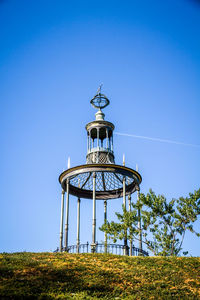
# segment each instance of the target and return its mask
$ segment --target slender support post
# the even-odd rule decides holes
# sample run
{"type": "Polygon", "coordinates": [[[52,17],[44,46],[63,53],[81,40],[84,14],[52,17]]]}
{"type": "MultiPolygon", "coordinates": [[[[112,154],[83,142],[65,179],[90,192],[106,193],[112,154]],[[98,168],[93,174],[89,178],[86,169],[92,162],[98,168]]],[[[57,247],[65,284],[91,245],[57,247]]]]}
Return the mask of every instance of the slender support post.
{"type": "Polygon", "coordinates": [[[91,131],[89,131],[89,151],[91,151],[91,131]]]}
{"type": "Polygon", "coordinates": [[[123,180],[123,203],[125,210],[126,208],[126,178],[124,175],[123,180]]]}
{"type": "Polygon", "coordinates": [[[65,192],[66,191],[62,190],[61,206],[61,214],[60,229],[60,252],[62,252],[63,248],[63,230],[64,214],[64,198],[65,192]]]}
{"type": "Polygon", "coordinates": [[[90,142],[90,138],[88,134],[87,139],[87,153],[89,152],[90,144],[89,146],[90,142]]]}
{"type": "Polygon", "coordinates": [[[111,141],[111,151],[113,151],[113,134],[112,132],[111,141]]]}
{"type": "Polygon", "coordinates": [[[99,128],[97,128],[97,148],[99,148],[99,128]]]}
{"type": "Polygon", "coordinates": [[[108,150],[108,128],[106,128],[106,147],[108,150]]]}
{"type": "Polygon", "coordinates": [[[78,198],[77,203],[77,253],[79,253],[80,239],[80,200],[81,202],[80,198],[78,198]]]}
{"type": "MultiPolygon", "coordinates": [[[[142,253],[142,235],[141,220],[141,212],[139,207],[138,212],[138,220],[139,234],[139,245],[140,253],[142,253]]],[[[137,198],[139,202],[140,193],[141,192],[137,191],[137,198]]]]}
{"type": "Polygon", "coordinates": [[[92,148],[94,148],[94,139],[92,139],[92,148]]]}
{"type": "MultiPolygon", "coordinates": [[[[142,252],[142,235],[141,220],[141,212],[139,207],[138,209],[138,220],[139,236],[139,243],[140,255],[142,252]]],[[[137,194],[137,200],[139,203],[140,199],[140,192],[138,189],[137,194]]],[[[136,164],[136,170],[138,173],[138,167],[136,164]]]]}
{"type": "Polygon", "coordinates": [[[68,251],[68,237],[69,221],[69,181],[67,178],[66,189],[66,194],[67,192],[66,197],[66,216],[65,231],[65,251],[68,251]]]}
{"type": "Polygon", "coordinates": [[[131,212],[131,194],[128,195],[129,207],[129,212],[131,212]]]}
{"type": "Polygon", "coordinates": [[[92,253],[96,252],[96,174],[94,171],[93,176],[93,214],[92,231],[92,238],[91,251],[92,253]]]}
{"type": "MultiPolygon", "coordinates": [[[[126,209],[126,178],[124,175],[123,180],[123,204],[125,211],[126,209]]],[[[124,245],[124,255],[128,255],[128,251],[127,238],[127,230],[125,230],[124,245]]]]}
{"type": "MultiPolygon", "coordinates": [[[[131,212],[131,194],[128,195],[129,207],[129,212],[131,212]]],[[[132,239],[130,239],[130,256],[132,256],[132,250],[133,244],[132,239]]]]}
{"type": "MultiPolygon", "coordinates": [[[[107,200],[104,200],[104,224],[107,224],[107,200]]],[[[104,238],[104,246],[105,248],[104,249],[106,254],[107,252],[107,234],[105,231],[104,238]]]]}

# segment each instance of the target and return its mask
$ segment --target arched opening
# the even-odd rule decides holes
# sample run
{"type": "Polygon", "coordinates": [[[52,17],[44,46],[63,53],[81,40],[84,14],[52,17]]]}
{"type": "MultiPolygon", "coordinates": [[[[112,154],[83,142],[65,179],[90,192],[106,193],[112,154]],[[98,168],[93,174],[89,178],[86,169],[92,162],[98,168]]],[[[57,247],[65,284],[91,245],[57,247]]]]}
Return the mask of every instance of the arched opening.
{"type": "Polygon", "coordinates": [[[91,150],[97,147],[97,128],[93,128],[91,131],[91,150]]]}
{"type": "Polygon", "coordinates": [[[106,140],[105,142],[106,136],[106,129],[107,128],[104,127],[100,128],[99,132],[99,136],[100,140],[101,141],[100,146],[102,149],[106,149],[106,140]]]}

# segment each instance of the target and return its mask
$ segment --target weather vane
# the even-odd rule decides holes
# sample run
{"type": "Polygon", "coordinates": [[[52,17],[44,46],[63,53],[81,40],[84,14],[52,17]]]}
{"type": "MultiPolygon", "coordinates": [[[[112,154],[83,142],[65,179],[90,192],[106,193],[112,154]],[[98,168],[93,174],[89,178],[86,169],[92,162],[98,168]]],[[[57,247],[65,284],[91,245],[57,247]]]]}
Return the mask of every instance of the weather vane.
{"type": "Polygon", "coordinates": [[[100,93],[101,95],[101,89],[103,85],[103,83],[101,83],[97,91],[98,96],[100,93]]]}

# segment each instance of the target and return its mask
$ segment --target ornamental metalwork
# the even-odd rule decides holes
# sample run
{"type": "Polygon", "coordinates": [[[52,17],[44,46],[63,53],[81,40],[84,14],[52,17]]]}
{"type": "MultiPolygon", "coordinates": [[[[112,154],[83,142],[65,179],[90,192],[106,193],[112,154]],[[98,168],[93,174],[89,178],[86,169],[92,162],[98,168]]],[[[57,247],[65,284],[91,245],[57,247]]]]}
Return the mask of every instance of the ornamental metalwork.
{"type": "Polygon", "coordinates": [[[59,251],[65,251],[70,252],[75,251],[78,253],[86,249],[88,250],[89,244],[80,244],[80,207],[81,199],[91,199],[93,203],[92,218],[92,240],[90,244],[90,252],[112,252],[111,249],[123,249],[123,254],[128,255],[138,254],[139,255],[149,255],[142,248],[142,244],[141,240],[139,249],[134,247],[131,241],[129,245],[126,237],[123,245],[118,245],[108,244],[107,235],[104,236],[104,244],[99,244],[96,240],[96,200],[104,200],[104,222],[107,222],[107,201],[111,199],[123,198],[124,207],[126,208],[126,199],[128,196],[129,204],[129,209],[131,209],[131,194],[137,191],[139,196],[140,185],[142,178],[138,172],[126,166],[124,161],[123,165],[115,165],[115,160],[113,142],[113,132],[115,128],[114,124],[105,120],[105,114],[101,111],[111,103],[105,95],[101,93],[101,85],[96,94],[90,102],[94,108],[98,109],[95,115],[95,120],[86,124],[87,138],[87,145],[86,164],[80,165],[75,167],[69,168],[60,174],[59,179],[62,188],[61,209],[60,236],[60,240],[59,251]],[[68,245],[69,217],[69,195],[77,196],[77,245],[68,245]],[[64,209],[65,193],[66,195],[66,218],[64,227],[64,209]]]}

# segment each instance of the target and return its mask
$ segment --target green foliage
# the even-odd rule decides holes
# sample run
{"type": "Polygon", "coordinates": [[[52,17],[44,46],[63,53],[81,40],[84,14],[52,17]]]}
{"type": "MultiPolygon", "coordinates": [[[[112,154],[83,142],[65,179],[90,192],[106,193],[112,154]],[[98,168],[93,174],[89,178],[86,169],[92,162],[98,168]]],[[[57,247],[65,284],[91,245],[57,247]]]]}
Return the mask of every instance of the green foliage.
{"type": "MultiPolygon", "coordinates": [[[[185,232],[189,231],[199,236],[199,233],[194,230],[193,225],[197,218],[200,213],[200,190],[194,192],[194,194],[190,193],[188,197],[185,198],[181,197],[178,199],[172,199],[169,203],[163,195],[156,196],[154,192],[150,189],[146,196],[143,194],[140,195],[140,204],[142,208],[142,218],[143,224],[142,228],[143,234],[143,238],[149,249],[156,255],[162,255],[166,256],[173,255],[178,255],[181,253],[183,241],[185,236],[185,232]]],[[[187,255],[187,252],[182,253],[187,255]]]]}
{"type": "Polygon", "coordinates": [[[115,244],[118,238],[120,240],[126,238],[130,241],[138,232],[138,228],[137,226],[138,222],[138,218],[136,210],[129,212],[125,209],[123,205],[122,204],[123,214],[117,213],[116,214],[120,222],[118,223],[112,221],[102,225],[99,229],[107,233],[109,239],[112,239],[115,244]]]}
{"type": "Polygon", "coordinates": [[[200,258],[152,257],[131,257],[108,254],[79,254],[57,253],[16,253],[10,254],[4,253],[0,255],[0,299],[87,299],[173,299],[199,299],[200,295],[200,258]]]}
{"type": "MultiPolygon", "coordinates": [[[[173,256],[181,255],[180,254],[182,250],[182,246],[186,231],[189,231],[195,234],[199,237],[200,233],[196,232],[193,227],[194,222],[195,222],[200,214],[200,190],[194,192],[194,194],[190,193],[188,197],[185,198],[181,197],[178,199],[172,199],[169,203],[163,195],[156,195],[150,188],[148,195],[141,194],[139,200],[136,204],[132,204],[132,211],[127,211],[123,206],[123,214],[116,213],[119,222],[108,222],[99,229],[106,232],[109,238],[116,242],[118,238],[121,240],[126,237],[131,241],[139,239],[139,234],[142,233],[143,243],[145,243],[148,249],[152,251],[154,255],[173,256]],[[138,222],[141,220],[137,211],[140,211],[142,223],[142,225],[139,229],[138,222]]],[[[188,252],[184,250],[183,254],[186,255],[188,252]]]]}

